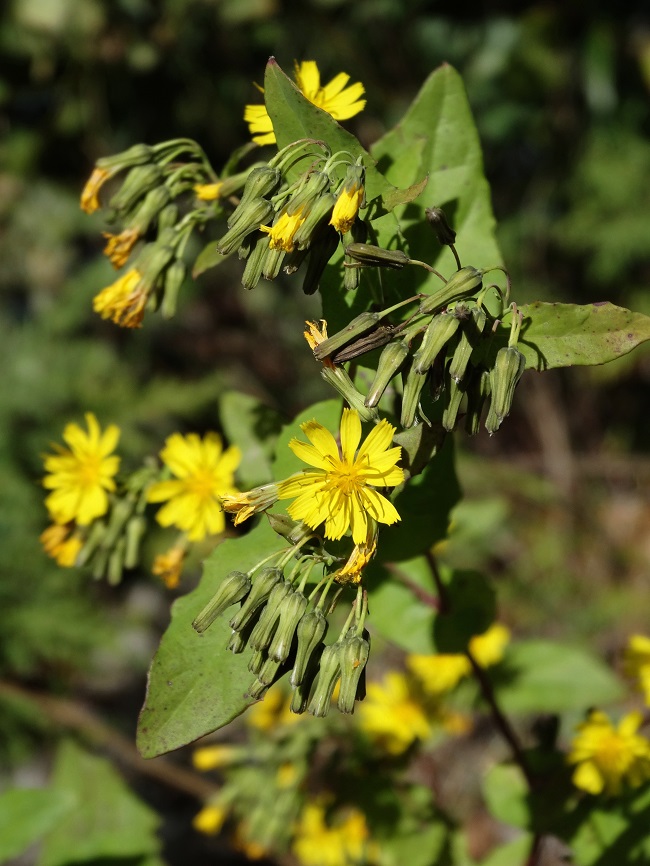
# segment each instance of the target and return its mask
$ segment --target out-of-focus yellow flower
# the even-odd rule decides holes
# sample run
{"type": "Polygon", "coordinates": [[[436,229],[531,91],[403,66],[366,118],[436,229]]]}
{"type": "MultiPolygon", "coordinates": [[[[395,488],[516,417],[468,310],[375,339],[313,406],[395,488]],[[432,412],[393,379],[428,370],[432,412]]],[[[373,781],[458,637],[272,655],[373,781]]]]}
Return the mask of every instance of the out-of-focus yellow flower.
{"type": "Polygon", "coordinates": [[[230,765],[239,760],[242,751],[230,745],[218,744],[209,746],[201,747],[194,750],[192,757],[193,766],[198,770],[204,772],[230,765]]]}
{"type": "Polygon", "coordinates": [[[204,184],[198,184],[194,186],[194,192],[197,198],[202,201],[212,201],[216,200],[220,197],[223,186],[223,181],[217,181],[219,182],[204,184]]]}
{"type": "Polygon", "coordinates": [[[186,532],[190,541],[200,541],[208,535],[222,533],[225,527],[225,519],[221,504],[221,496],[237,493],[234,483],[234,472],[241,460],[241,451],[233,445],[224,451],[221,439],[216,433],[208,433],[202,440],[196,433],[185,436],[177,433],[168,437],[160,457],[176,478],[155,483],[149,489],[147,496],[149,502],[167,502],[157,513],[156,519],[163,527],[174,526],[186,532]]]}
{"type": "Polygon", "coordinates": [[[292,713],[290,709],[291,703],[291,695],[286,693],[281,684],[277,684],[271,688],[262,701],[255,704],[249,709],[245,717],[248,724],[261,731],[269,731],[280,726],[295,724],[301,720],[303,716],[292,713]]]}
{"type": "Polygon", "coordinates": [[[187,551],[185,545],[175,545],[167,551],[156,556],[152,565],[152,573],[156,576],[160,578],[168,589],[175,589],[179,584],[185,558],[187,551]]]}
{"type": "MultiPolygon", "coordinates": [[[[295,62],[294,78],[301,93],[312,103],[328,113],[336,120],[347,120],[362,111],[366,103],[361,97],[364,93],[364,86],[358,82],[348,86],[350,76],[345,73],[340,73],[325,86],[321,86],[320,72],[315,61],[295,62]]],[[[253,141],[260,145],[273,144],[276,140],[272,122],[264,104],[245,106],[244,120],[248,123],[253,141]]]]}
{"type": "Polygon", "coordinates": [[[626,675],[634,679],[644,694],[645,701],[650,707],[650,638],[643,635],[637,634],[630,637],[624,656],[624,668],[626,675]]]}
{"type": "Polygon", "coordinates": [[[276,786],[280,789],[284,789],[293,787],[299,779],[299,774],[296,765],[290,762],[284,762],[278,769],[276,776],[276,786]]]}
{"type": "Polygon", "coordinates": [[[203,807],[197,815],[193,818],[192,824],[195,830],[205,835],[215,835],[219,833],[223,825],[228,814],[227,809],[220,805],[216,804],[210,804],[203,807]]]}
{"type": "Polygon", "coordinates": [[[127,228],[118,234],[103,233],[104,238],[106,238],[107,242],[103,252],[109,259],[116,269],[124,266],[134,246],[141,235],[137,228],[127,228]]]}
{"type": "Polygon", "coordinates": [[[149,292],[143,281],[141,274],[136,268],[132,268],[110,285],[101,290],[95,297],[93,301],[93,309],[105,319],[111,319],[115,324],[129,328],[137,328],[141,326],[144,315],[144,310],[149,296],[149,292]]]}
{"type": "Polygon", "coordinates": [[[624,783],[636,788],[650,778],[650,742],[637,732],[643,721],[641,713],[633,712],[623,717],[616,728],[605,713],[595,710],[590,712],[588,719],[577,727],[578,733],[573,741],[571,751],[567,759],[569,763],[577,765],[572,779],[576,787],[595,795],[603,793],[614,796],[620,794],[624,783]]]}
{"type": "Polygon", "coordinates": [[[120,458],[112,454],[119,440],[120,430],[116,425],[110,425],[103,433],[94,414],[86,413],[87,432],[75,423],[67,424],[62,435],[69,448],[54,445],[56,453],[45,457],[44,463],[47,474],[43,481],[44,487],[53,491],[45,499],[45,504],[53,520],[58,524],[67,524],[74,522],[81,526],[85,526],[106,513],[109,506],[108,493],[116,489],[114,478],[119,468],[120,458]]]}
{"type": "Polygon", "coordinates": [[[356,809],[351,809],[336,823],[331,826],[327,825],[325,805],[321,800],[305,804],[296,827],[292,848],[297,859],[305,866],[350,866],[368,862],[368,853],[369,831],[364,815],[356,809]]]}
{"type": "Polygon", "coordinates": [[[366,699],[360,704],[358,712],[362,730],[390,754],[397,755],[402,753],[417,739],[426,739],[431,735],[432,726],[425,709],[412,692],[407,679],[401,672],[389,671],[380,683],[368,682],[366,699]]]}
{"type": "Polygon", "coordinates": [[[80,551],[83,546],[83,541],[78,535],[74,534],[74,524],[67,524],[63,525],[55,523],[45,529],[40,536],[41,543],[46,554],[54,559],[60,567],[73,567],[80,551]]]}
{"type": "Polygon", "coordinates": [[[100,189],[107,180],[111,177],[113,173],[108,170],[103,168],[95,167],[92,172],[81,193],[80,207],[86,213],[91,214],[100,208],[100,204],[98,196],[100,189]]]}
{"type": "Polygon", "coordinates": [[[510,630],[505,626],[499,623],[494,623],[483,634],[472,637],[469,642],[469,650],[478,664],[482,667],[489,667],[503,660],[505,649],[510,641],[511,635],[510,630]]]}
{"type": "Polygon", "coordinates": [[[268,847],[257,841],[249,838],[249,829],[246,822],[240,822],[236,828],[232,840],[233,847],[237,850],[243,852],[249,860],[259,860],[267,856],[270,853],[268,847]]]}

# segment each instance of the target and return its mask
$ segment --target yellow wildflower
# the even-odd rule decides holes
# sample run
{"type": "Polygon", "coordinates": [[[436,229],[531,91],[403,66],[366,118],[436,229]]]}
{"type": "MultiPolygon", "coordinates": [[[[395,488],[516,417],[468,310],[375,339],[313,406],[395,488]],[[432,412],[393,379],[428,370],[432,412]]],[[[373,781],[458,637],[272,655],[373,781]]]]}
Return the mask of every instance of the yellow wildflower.
{"type": "Polygon", "coordinates": [[[270,483],[245,492],[229,494],[222,497],[222,507],[225,512],[235,515],[233,523],[237,526],[254,514],[267,509],[277,501],[277,484],[270,483]]]}
{"type": "MultiPolygon", "coordinates": [[[[294,77],[299,90],[309,101],[329,114],[336,120],[346,120],[358,114],[365,106],[365,100],[361,99],[365,88],[358,82],[348,86],[350,76],[345,73],[340,73],[325,86],[321,86],[319,69],[315,61],[304,61],[295,65],[294,77]]],[[[264,104],[245,106],[244,119],[248,124],[254,142],[260,145],[273,144],[276,140],[272,122],[264,104]]]]}
{"type": "Polygon", "coordinates": [[[238,760],[241,751],[231,745],[217,744],[195,749],[192,756],[193,766],[198,770],[204,772],[230,765],[238,760]]]}
{"type": "Polygon", "coordinates": [[[224,823],[228,813],[226,808],[217,804],[205,805],[194,818],[192,824],[195,830],[206,835],[215,835],[219,833],[224,823]]]}
{"type": "Polygon", "coordinates": [[[44,487],[53,491],[45,500],[45,504],[55,523],[66,524],[74,522],[84,527],[106,513],[109,506],[107,493],[115,490],[114,476],[118,472],[120,457],[112,455],[121,433],[117,426],[111,424],[103,434],[94,413],[86,413],[87,433],[79,425],[72,423],[65,426],[63,437],[69,448],[54,445],[56,453],[45,457],[44,465],[48,473],[43,480],[44,487]]]}
{"type": "Polygon", "coordinates": [[[94,298],[93,309],[105,319],[110,319],[117,324],[124,327],[133,328],[140,327],[144,316],[144,309],[150,293],[143,281],[141,273],[136,268],[132,268],[112,284],[104,289],[94,298]]]}
{"type": "Polygon", "coordinates": [[[646,703],[650,706],[650,638],[637,634],[630,637],[625,653],[624,660],[624,668],[626,675],[636,680],[641,690],[643,691],[646,703]]]}
{"type": "Polygon", "coordinates": [[[219,182],[204,184],[198,184],[194,186],[194,192],[198,200],[205,201],[213,201],[219,199],[221,195],[221,191],[223,187],[223,182],[219,181],[219,182]]]}
{"type": "Polygon", "coordinates": [[[156,556],[152,565],[152,572],[155,576],[160,577],[163,582],[168,589],[175,589],[179,584],[185,558],[187,551],[183,544],[174,546],[164,553],[160,554],[156,556]]]}
{"type": "Polygon", "coordinates": [[[511,634],[509,629],[501,623],[493,623],[483,634],[472,637],[469,642],[469,649],[476,662],[482,667],[489,667],[503,660],[505,649],[510,641],[511,634]]]}
{"type": "Polygon", "coordinates": [[[632,787],[637,787],[650,778],[650,742],[637,732],[643,721],[641,713],[633,712],[623,717],[616,728],[605,713],[593,709],[586,721],[577,727],[578,733],[573,742],[567,761],[577,766],[572,778],[576,787],[595,795],[602,793],[615,796],[621,793],[624,781],[632,787]]]}
{"type": "Polygon", "coordinates": [[[232,446],[224,451],[221,439],[216,433],[208,433],[202,440],[196,433],[186,436],[176,433],[168,437],[160,456],[175,478],[154,483],[148,492],[148,501],[157,503],[167,502],[157,513],[157,520],[163,527],[174,526],[186,532],[190,541],[200,541],[208,535],[222,533],[225,527],[225,520],[221,504],[221,497],[236,492],[234,485],[234,472],[242,458],[239,448],[232,446]]]}
{"type": "Polygon", "coordinates": [[[76,534],[72,534],[75,524],[67,524],[63,525],[55,523],[46,528],[40,535],[40,540],[46,554],[55,559],[58,565],[62,567],[73,567],[80,551],[83,546],[83,540],[76,534]]]}
{"type": "Polygon", "coordinates": [[[299,458],[315,468],[304,470],[280,483],[278,489],[278,499],[298,498],[288,507],[288,513],[296,520],[301,520],[314,529],[325,521],[325,536],[333,540],[340,539],[350,527],[354,543],[361,545],[368,539],[369,519],[389,525],[400,520],[399,514],[390,501],[377,491],[376,487],[394,487],[404,480],[403,470],[395,465],[401,456],[401,447],[390,448],[395,428],[384,419],[378,423],[359,448],[362,430],[358,411],[351,409],[344,409],[340,429],[340,449],[332,434],[314,419],[300,426],[311,444],[293,438],[288,445],[299,458]]]}
{"type": "Polygon", "coordinates": [[[330,223],[337,231],[343,234],[349,231],[357,215],[363,200],[364,194],[364,184],[360,181],[347,185],[345,185],[339,194],[335,203],[329,225],[330,223]]]}
{"type": "Polygon", "coordinates": [[[425,709],[412,693],[407,679],[403,674],[396,671],[389,671],[381,683],[368,682],[366,699],[359,706],[360,723],[362,730],[390,754],[398,755],[405,751],[416,739],[427,739],[431,733],[431,724],[425,709]]]}
{"type": "Polygon", "coordinates": [[[273,226],[269,227],[263,225],[259,227],[261,231],[270,235],[269,248],[273,250],[282,250],[286,252],[292,252],[294,249],[294,236],[297,231],[304,222],[307,215],[303,213],[304,209],[298,206],[293,214],[288,214],[286,211],[280,214],[273,226]]]}
{"type": "Polygon", "coordinates": [[[104,168],[95,167],[92,172],[81,193],[80,206],[84,212],[91,214],[101,207],[98,196],[100,189],[107,180],[111,177],[113,173],[104,168]]]}
{"type": "Polygon", "coordinates": [[[369,832],[364,815],[356,809],[349,809],[344,817],[331,827],[326,822],[326,811],[323,800],[305,804],[296,828],[292,848],[295,855],[303,866],[351,866],[367,862],[369,832]]]}
{"type": "Polygon", "coordinates": [[[106,238],[107,242],[103,252],[109,259],[116,269],[124,266],[135,244],[141,235],[137,228],[128,228],[117,234],[103,233],[104,238],[106,238]]]}
{"type": "Polygon", "coordinates": [[[286,692],[281,684],[275,684],[265,696],[263,701],[258,702],[251,707],[245,717],[246,722],[253,727],[265,732],[272,730],[276,727],[295,724],[303,718],[303,716],[292,713],[290,709],[291,703],[291,695],[286,692]]]}

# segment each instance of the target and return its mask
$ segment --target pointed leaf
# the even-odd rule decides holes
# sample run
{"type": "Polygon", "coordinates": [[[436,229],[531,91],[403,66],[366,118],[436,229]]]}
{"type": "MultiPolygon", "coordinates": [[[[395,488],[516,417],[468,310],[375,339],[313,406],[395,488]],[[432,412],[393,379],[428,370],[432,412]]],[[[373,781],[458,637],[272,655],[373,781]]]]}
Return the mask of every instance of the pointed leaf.
{"type": "Polygon", "coordinates": [[[7,790],[0,797],[0,863],[5,863],[21,854],[30,846],[56,827],[66,814],[76,806],[76,798],[71,792],[66,795],[61,792],[47,789],[32,789],[24,788],[7,790]]]}

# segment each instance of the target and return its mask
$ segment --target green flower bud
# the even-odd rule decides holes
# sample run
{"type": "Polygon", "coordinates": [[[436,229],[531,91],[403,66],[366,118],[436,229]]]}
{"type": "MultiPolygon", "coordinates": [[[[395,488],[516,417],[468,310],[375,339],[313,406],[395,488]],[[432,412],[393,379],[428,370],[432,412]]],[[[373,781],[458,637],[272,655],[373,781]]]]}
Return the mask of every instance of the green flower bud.
{"type": "Polygon", "coordinates": [[[161,211],[158,217],[158,227],[159,231],[163,231],[167,229],[173,229],[177,222],[178,222],[179,212],[178,206],[174,203],[168,203],[161,211]]]}
{"type": "Polygon", "coordinates": [[[276,678],[282,664],[283,663],[270,657],[267,657],[258,674],[258,680],[266,686],[270,686],[276,678]]]}
{"type": "Polygon", "coordinates": [[[297,627],[297,646],[296,657],[291,677],[291,685],[295,687],[301,684],[315,650],[320,646],[328,628],[327,621],[320,608],[315,608],[303,616],[297,627]]]}
{"type": "Polygon", "coordinates": [[[125,544],[125,539],[121,537],[109,555],[107,571],[107,579],[109,584],[113,586],[119,584],[122,578],[124,562],[125,544]]]}
{"type": "Polygon", "coordinates": [[[112,548],[116,544],[118,539],[122,534],[128,520],[132,516],[135,504],[134,500],[129,495],[116,501],[111,508],[108,526],[103,541],[102,546],[108,549],[112,548]]]}
{"type": "Polygon", "coordinates": [[[460,324],[459,319],[451,313],[443,313],[432,318],[424,334],[420,348],[414,356],[413,369],[419,373],[425,373],[433,364],[438,355],[455,334],[460,324]]]}
{"type": "Polygon", "coordinates": [[[318,672],[320,657],[325,646],[322,643],[314,649],[312,656],[311,661],[302,677],[301,682],[292,688],[292,698],[290,706],[291,712],[297,714],[303,714],[307,709],[313,684],[318,672]]]}
{"type": "Polygon", "coordinates": [[[100,547],[106,534],[106,523],[102,520],[95,520],[91,525],[90,532],[77,556],[75,564],[79,567],[83,566],[89,563],[91,559],[100,547]]]}
{"type": "Polygon", "coordinates": [[[262,271],[266,257],[269,251],[270,236],[263,235],[258,238],[252,251],[248,257],[241,281],[245,289],[254,289],[262,275],[262,271]]]}
{"type": "Polygon", "coordinates": [[[222,255],[227,255],[233,252],[240,246],[247,235],[256,230],[272,218],[274,214],[273,206],[263,198],[255,198],[243,205],[238,206],[237,211],[241,211],[238,218],[232,225],[226,233],[217,243],[217,251],[222,255]]]}
{"type": "Polygon", "coordinates": [[[119,191],[110,199],[109,206],[119,212],[130,211],[143,196],[155,187],[161,185],[163,174],[160,168],[153,164],[137,165],[129,171],[119,191]]]}
{"type": "Polygon", "coordinates": [[[486,314],[482,308],[474,307],[471,311],[471,318],[462,324],[461,336],[452,356],[449,369],[449,373],[452,379],[458,382],[463,379],[471,356],[479,340],[487,320],[486,314]]]}
{"type": "Polygon", "coordinates": [[[384,348],[380,356],[376,373],[365,401],[366,407],[371,408],[377,405],[390,382],[400,369],[409,352],[409,347],[406,341],[390,343],[384,348]]]}
{"type": "Polygon", "coordinates": [[[457,234],[452,230],[447,221],[444,211],[439,207],[425,209],[425,214],[429,223],[433,228],[441,245],[454,245],[457,234]]]}
{"type": "Polygon", "coordinates": [[[316,346],[314,350],[314,355],[318,360],[322,360],[330,355],[337,350],[351,342],[357,337],[375,327],[380,319],[380,314],[376,312],[364,312],[357,316],[343,329],[316,346]]]}
{"type": "Polygon", "coordinates": [[[294,635],[297,627],[307,607],[307,599],[301,592],[294,592],[285,599],[281,606],[278,625],[268,650],[268,657],[278,662],[284,662],[289,655],[294,635]]]}
{"type": "Polygon", "coordinates": [[[126,526],[125,532],[126,550],[125,548],[124,564],[125,568],[129,569],[133,568],[138,564],[139,558],[140,545],[147,528],[147,519],[142,515],[135,515],[131,517],[126,526]]]}
{"type": "Polygon", "coordinates": [[[262,668],[267,659],[267,655],[265,651],[257,650],[252,655],[248,665],[248,670],[252,673],[257,676],[262,668]]]}
{"type": "Polygon", "coordinates": [[[267,280],[272,280],[276,278],[280,272],[283,263],[287,253],[281,249],[273,249],[269,248],[266,253],[263,261],[262,276],[267,280]]]}
{"type": "Polygon", "coordinates": [[[464,387],[457,381],[451,378],[448,383],[448,401],[442,417],[442,425],[446,431],[451,431],[455,429],[457,419],[463,397],[465,393],[464,387]]]}
{"type": "Polygon", "coordinates": [[[365,243],[353,242],[346,247],[345,254],[364,267],[385,267],[393,269],[402,269],[412,261],[409,256],[401,250],[387,250],[377,246],[365,243]]]}
{"type": "Polygon", "coordinates": [[[186,265],[179,259],[175,259],[168,268],[165,274],[163,289],[163,296],[161,306],[161,313],[164,319],[170,319],[175,315],[176,311],[178,295],[186,275],[186,265]]]}
{"type": "Polygon", "coordinates": [[[378,416],[376,409],[368,409],[364,403],[364,397],[356,388],[346,371],[341,367],[335,367],[323,366],[321,370],[321,376],[329,384],[345,399],[349,406],[357,411],[362,421],[376,420],[378,416]]]}
{"type": "Polygon", "coordinates": [[[331,184],[330,178],[328,174],[318,171],[314,171],[309,174],[304,184],[290,199],[286,207],[287,214],[292,215],[301,209],[304,211],[309,209],[324,195],[329,192],[331,184]]]}
{"type": "Polygon", "coordinates": [[[416,371],[415,367],[412,367],[406,379],[403,392],[401,414],[401,427],[408,428],[414,426],[421,393],[427,378],[427,373],[420,373],[416,371]]]}
{"type": "Polygon", "coordinates": [[[337,704],[339,711],[348,714],[353,712],[358,689],[359,683],[370,653],[370,642],[364,637],[356,635],[342,642],[339,652],[341,669],[341,684],[337,704]]]}
{"type": "Polygon", "coordinates": [[[262,699],[267,691],[268,691],[269,685],[263,683],[258,679],[251,684],[245,695],[253,699],[258,700],[262,699]]]}
{"type": "Polygon", "coordinates": [[[194,630],[201,634],[229,607],[244,598],[251,590],[252,585],[250,577],[247,573],[232,571],[222,580],[213,597],[195,618],[192,624],[194,630]]]}
{"type": "Polygon", "coordinates": [[[234,654],[239,654],[243,652],[247,644],[247,638],[245,637],[239,632],[233,630],[226,648],[234,654]]]}
{"type": "Polygon", "coordinates": [[[327,193],[313,203],[304,221],[298,228],[293,237],[294,245],[300,250],[308,248],[312,241],[315,232],[322,222],[330,216],[336,199],[334,195],[327,193]]]}
{"type": "Polygon", "coordinates": [[[96,162],[97,167],[105,169],[113,169],[117,171],[138,165],[142,165],[151,161],[154,154],[153,148],[145,144],[136,144],[126,150],[114,155],[100,158],[96,162]]]}
{"type": "Polygon", "coordinates": [[[319,282],[327,264],[337,249],[339,241],[338,233],[330,226],[326,226],[318,232],[318,236],[312,241],[302,288],[304,293],[308,295],[315,293],[319,286],[319,282]]]}
{"type": "Polygon", "coordinates": [[[524,371],[526,366],[525,356],[514,346],[502,347],[498,352],[494,366],[490,373],[491,403],[486,422],[486,428],[491,435],[498,430],[503,420],[510,412],[516,386],[524,371]]]}
{"type": "Polygon", "coordinates": [[[265,568],[257,575],[250,591],[241,608],[230,621],[231,628],[235,631],[241,631],[248,623],[252,617],[261,606],[266,603],[274,587],[283,578],[281,570],[274,568],[265,568]]]}
{"type": "Polygon", "coordinates": [[[239,217],[237,212],[244,207],[251,201],[255,199],[264,197],[272,193],[276,190],[282,179],[282,175],[279,169],[266,165],[251,169],[245,183],[240,203],[232,215],[228,222],[229,229],[239,217]]]}
{"type": "MultiPolygon", "coordinates": [[[[344,267],[343,271],[344,279],[344,291],[350,291],[356,290],[360,284],[362,267],[353,257],[346,254],[344,256],[344,267]]],[[[352,239],[351,243],[365,244],[368,237],[368,224],[363,220],[359,219],[355,219],[351,226],[350,233],[352,239]]]]}
{"type": "Polygon", "coordinates": [[[255,650],[267,650],[275,633],[280,616],[282,605],[292,591],[291,585],[283,580],[274,586],[264,609],[249,638],[249,645],[255,650]]]}
{"type": "Polygon", "coordinates": [[[341,672],[340,655],[339,651],[340,647],[339,642],[325,647],[321,656],[319,670],[315,682],[312,694],[306,711],[317,717],[325,717],[329,710],[332,694],[341,672]]]}
{"type": "Polygon", "coordinates": [[[460,269],[448,280],[444,287],[428,296],[421,302],[419,310],[421,314],[430,314],[457,299],[473,296],[481,285],[484,271],[468,266],[460,269]]]}
{"type": "Polygon", "coordinates": [[[486,400],[490,393],[490,371],[485,369],[477,369],[473,371],[467,387],[467,393],[468,397],[467,406],[467,410],[465,418],[465,426],[466,432],[470,435],[476,435],[480,428],[480,422],[483,409],[486,400]]]}

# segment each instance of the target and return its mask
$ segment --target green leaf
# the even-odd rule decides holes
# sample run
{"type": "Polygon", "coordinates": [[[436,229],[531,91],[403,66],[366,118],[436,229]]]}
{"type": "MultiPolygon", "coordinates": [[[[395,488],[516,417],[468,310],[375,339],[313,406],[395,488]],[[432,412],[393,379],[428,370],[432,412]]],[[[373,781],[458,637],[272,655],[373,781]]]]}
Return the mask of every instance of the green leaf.
{"type": "Polygon", "coordinates": [[[222,255],[217,250],[216,241],[210,241],[203,249],[196,259],[192,271],[192,276],[196,278],[206,271],[220,264],[227,259],[230,255],[222,255]]]}
{"type": "MultiPolygon", "coordinates": [[[[524,317],[518,348],[525,356],[527,369],[542,370],[575,365],[597,365],[604,364],[630,352],[643,342],[650,340],[650,317],[606,302],[583,305],[536,302],[519,308],[524,317]]],[[[495,352],[502,345],[506,344],[510,326],[502,327],[492,345],[491,351],[495,352]]]]}
{"type": "Polygon", "coordinates": [[[530,803],[528,799],[529,787],[520,768],[513,765],[494,765],[483,779],[483,794],[490,813],[498,820],[506,824],[523,829],[530,828],[532,821],[530,803]]]}
{"type": "Polygon", "coordinates": [[[526,862],[531,852],[533,844],[533,837],[527,834],[519,837],[491,851],[487,857],[481,860],[480,866],[520,866],[526,862]]]}
{"type": "Polygon", "coordinates": [[[148,691],[138,724],[137,745],[143,757],[150,758],[176,749],[226,725],[245,710],[253,701],[244,695],[253,678],[247,667],[251,651],[235,655],[226,649],[230,633],[227,610],[203,635],[198,635],[191,626],[193,619],[214,594],[221,580],[232,570],[246,571],[268,555],[282,546],[279,538],[270,528],[266,519],[262,518],[260,524],[245,536],[226,541],[217,547],[205,562],[201,582],[194,591],[176,601],[172,607],[171,623],[163,636],[149,673],[148,691]]]}
{"type": "Polygon", "coordinates": [[[159,822],[159,817],[135,796],[107,760],[87,753],[71,741],[64,741],[58,749],[51,787],[59,796],[74,799],[75,805],[58,823],[56,828],[44,841],[38,866],[55,866],[104,859],[134,858],[158,853],[161,845],[155,835],[159,822]]]}
{"type": "Polygon", "coordinates": [[[271,456],[276,438],[281,425],[278,414],[250,395],[235,391],[231,391],[223,394],[220,398],[219,405],[221,422],[225,433],[231,443],[236,445],[242,450],[242,460],[237,472],[241,486],[247,489],[269,481],[272,477],[271,466],[271,456]]]}
{"type": "Polygon", "coordinates": [[[603,801],[590,797],[581,802],[578,808],[583,818],[569,842],[573,852],[575,866],[622,866],[626,864],[645,864],[650,862],[650,835],[648,831],[648,815],[650,811],[650,786],[646,785],[624,797],[603,801]]]}
{"type": "Polygon", "coordinates": [[[440,859],[447,845],[449,832],[447,825],[440,821],[429,821],[428,824],[410,832],[394,833],[389,837],[381,840],[382,865],[387,866],[402,866],[407,863],[411,866],[430,866],[434,863],[447,862],[440,859]]]}
{"type": "Polygon", "coordinates": [[[46,789],[24,789],[9,790],[0,795],[0,863],[4,863],[21,854],[31,845],[57,826],[76,803],[76,799],[72,792],[63,793],[46,789]]]}
{"type": "Polygon", "coordinates": [[[504,711],[508,713],[563,712],[569,710],[581,710],[593,706],[602,706],[620,699],[624,693],[623,686],[611,670],[599,660],[583,649],[569,645],[543,640],[520,641],[508,649],[504,662],[491,672],[498,700],[504,711]]]}
{"type": "Polygon", "coordinates": [[[306,442],[305,434],[301,430],[300,425],[315,419],[336,437],[338,437],[342,410],[342,402],[339,398],[315,403],[306,408],[291,422],[283,428],[278,437],[276,447],[276,454],[273,466],[275,481],[280,481],[301,470],[309,467],[292,452],[288,444],[294,437],[306,442]]]}
{"type": "Polygon", "coordinates": [[[441,653],[461,653],[465,651],[471,638],[484,633],[494,621],[496,610],[496,595],[494,589],[482,574],[472,571],[452,571],[448,577],[442,574],[444,585],[444,612],[437,616],[434,625],[434,637],[437,651],[441,653]]]}

